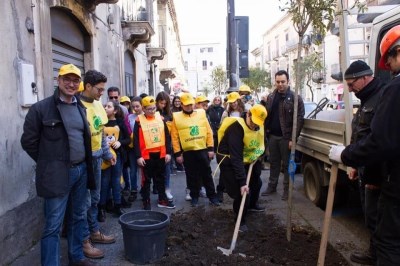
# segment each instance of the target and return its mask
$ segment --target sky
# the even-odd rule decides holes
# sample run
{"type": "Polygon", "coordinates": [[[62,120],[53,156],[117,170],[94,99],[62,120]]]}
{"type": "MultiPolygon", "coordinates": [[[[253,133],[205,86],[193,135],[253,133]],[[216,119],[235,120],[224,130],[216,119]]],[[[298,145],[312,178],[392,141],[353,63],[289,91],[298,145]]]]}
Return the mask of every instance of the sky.
{"type": "MultiPolygon", "coordinates": [[[[178,23],[181,44],[189,44],[213,42],[221,43],[225,48],[226,44],[226,28],[227,6],[227,0],[174,0],[178,23]]],[[[258,47],[262,44],[262,35],[285,14],[279,10],[279,0],[235,0],[235,16],[249,16],[249,52],[258,47]]]]}

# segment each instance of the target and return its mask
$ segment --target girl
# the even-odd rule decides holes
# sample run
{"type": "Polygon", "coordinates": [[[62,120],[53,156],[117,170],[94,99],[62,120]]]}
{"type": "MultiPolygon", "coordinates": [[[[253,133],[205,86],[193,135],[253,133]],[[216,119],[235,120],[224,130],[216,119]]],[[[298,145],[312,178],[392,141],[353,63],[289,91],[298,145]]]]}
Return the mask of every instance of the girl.
{"type": "MultiPolygon", "coordinates": [[[[164,122],[169,126],[172,120],[172,114],[170,104],[170,98],[169,94],[163,91],[162,91],[157,95],[156,100],[156,104],[157,110],[160,114],[164,122]]],[[[173,195],[171,194],[170,185],[171,166],[171,162],[167,162],[165,168],[165,192],[168,199],[168,200],[172,200],[173,199],[173,195]]]]}
{"type": "Polygon", "coordinates": [[[130,193],[128,201],[132,202],[136,200],[137,196],[138,188],[138,168],[134,149],[133,130],[135,125],[135,121],[137,117],[143,113],[141,102],[141,97],[134,97],[131,101],[131,108],[133,113],[128,115],[125,119],[125,124],[127,128],[130,139],[130,143],[127,148],[129,165],[130,170],[129,174],[130,178],[130,193]]]}
{"type": "Polygon", "coordinates": [[[240,95],[236,92],[231,92],[227,97],[227,101],[228,105],[226,109],[222,115],[220,123],[222,123],[224,118],[227,117],[241,117],[242,113],[245,111],[245,107],[244,104],[241,99],[240,95]]]}
{"type": "Polygon", "coordinates": [[[110,101],[105,105],[105,109],[108,118],[108,122],[105,126],[104,131],[107,141],[110,147],[116,153],[116,165],[103,165],[102,168],[101,188],[100,197],[100,208],[104,210],[107,199],[108,193],[112,188],[112,197],[114,201],[114,206],[113,213],[119,217],[123,213],[121,209],[121,188],[120,179],[122,172],[122,168],[123,162],[126,157],[123,147],[128,145],[130,141],[129,135],[123,121],[123,113],[117,101],[110,101]]]}
{"type": "Polygon", "coordinates": [[[180,97],[179,96],[175,96],[172,101],[172,105],[171,110],[173,112],[178,112],[182,110],[181,105],[180,97]]]}

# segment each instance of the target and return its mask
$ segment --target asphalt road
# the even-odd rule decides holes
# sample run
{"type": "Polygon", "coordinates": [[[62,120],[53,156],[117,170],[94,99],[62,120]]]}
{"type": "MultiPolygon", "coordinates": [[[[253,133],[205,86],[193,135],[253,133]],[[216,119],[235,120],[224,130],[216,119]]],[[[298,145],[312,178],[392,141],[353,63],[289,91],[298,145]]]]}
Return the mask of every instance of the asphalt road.
{"type": "MultiPolygon", "coordinates": [[[[363,224],[361,213],[359,207],[355,204],[349,202],[340,208],[334,208],[329,242],[348,259],[350,254],[353,250],[365,249],[368,247],[369,239],[368,233],[363,224]]],[[[304,196],[303,187],[302,174],[297,174],[295,180],[293,194],[293,204],[292,223],[298,225],[308,225],[321,232],[323,222],[324,212],[320,209],[316,207],[304,196]]],[[[100,265],[133,265],[124,258],[124,252],[122,231],[117,218],[112,217],[109,213],[105,223],[100,223],[102,231],[107,234],[114,234],[116,238],[116,243],[108,245],[96,244],[95,246],[104,250],[106,254],[104,258],[100,260],[94,260],[100,265]]],[[[152,200],[153,210],[159,211],[169,214],[178,210],[191,210],[190,203],[185,200],[185,194],[186,182],[184,173],[178,173],[171,177],[172,194],[174,195],[174,201],[176,208],[172,210],[163,208],[158,208],[156,205],[157,195],[152,195],[152,200]]],[[[287,203],[281,200],[282,186],[282,176],[279,182],[277,193],[267,197],[261,196],[260,203],[266,207],[266,214],[273,214],[281,220],[282,224],[286,225],[287,215],[287,203]]],[[[40,243],[36,243],[30,250],[11,264],[13,266],[40,265],[40,243]]],[[[67,248],[66,239],[62,239],[61,242],[62,265],[68,265],[67,248]]],[[[141,201],[139,197],[127,211],[142,209],[141,201]]],[[[263,186],[261,192],[265,189],[269,175],[269,171],[265,169],[262,173],[263,186]]],[[[200,198],[200,204],[208,206],[208,198],[200,198]]],[[[224,203],[220,208],[230,208],[232,207],[224,203]]],[[[212,169],[216,168],[215,159],[212,163],[212,169]]],[[[217,184],[218,176],[218,171],[214,182],[217,184]]]]}

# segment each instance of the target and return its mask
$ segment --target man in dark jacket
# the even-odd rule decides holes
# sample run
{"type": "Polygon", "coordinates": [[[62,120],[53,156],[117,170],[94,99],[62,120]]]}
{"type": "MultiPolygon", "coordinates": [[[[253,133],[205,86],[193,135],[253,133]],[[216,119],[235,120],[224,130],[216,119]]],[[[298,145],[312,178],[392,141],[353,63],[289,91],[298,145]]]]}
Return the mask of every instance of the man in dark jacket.
{"type": "MultiPolygon", "coordinates": [[[[357,60],[351,64],[345,73],[344,78],[346,81],[350,92],[354,92],[356,97],[360,99],[361,104],[352,121],[352,132],[351,143],[355,143],[370,133],[370,125],[378,104],[381,90],[384,85],[379,79],[372,76],[373,73],[370,67],[363,61],[357,60]]],[[[365,223],[371,234],[375,231],[376,226],[377,206],[380,193],[380,184],[384,177],[384,170],[382,164],[376,164],[354,168],[350,172],[349,177],[352,181],[358,178],[360,187],[360,195],[365,217],[365,223]]],[[[368,250],[364,252],[356,251],[351,254],[350,259],[354,262],[363,264],[374,265],[376,258],[376,252],[373,237],[370,240],[370,246],[368,250]]]]}
{"type": "Polygon", "coordinates": [[[81,72],[76,66],[70,64],[60,67],[58,79],[58,87],[53,95],[33,105],[29,110],[25,120],[21,142],[23,148],[36,163],[36,183],[37,195],[44,198],[44,207],[45,223],[41,241],[41,265],[60,265],[60,254],[59,250],[60,244],[60,231],[64,215],[68,205],[68,251],[70,265],[92,265],[91,261],[85,260],[82,248],[83,232],[86,216],[86,203],[87,189],[95,189],[95,183],[93,173],[90,129],[86,117],[85,107],[75,95],[81,81],[81,72]]]}
{"type": "Polygon", "coordinates": [[[387,173],[381,184],[381,194],[378,203],[378,211],[375,231],[373,235],[377,259],[375,265],[382,266],[380,265],[390,266],[399,265],[400,257],[400,158],[400,120],[398,116],[400,110],[400,24],[390,29],[383,37],[380,46],[381,57],[378,66],[382,69],[390,70],[394,77],[383,89],[376,111],[371,123],[371,132],[359,141],[346,147],[336,145],[332,146],[329,156],[331,160],[353,167],[369,166],[378,163],[386,163],[387,173]]]}
{"type": "MultiPolygon", "coordinates": [[[[276,192],[280,172],[283,168],[284,177],[283,184],[284,188],[282,196],[282,200],[287,200],[289,183],[288,166],[290,150],[292,145],[293,116],[294,110],[294,93],[290,90],[289,83],[289,74],[284,70],[280,70],[275,75],[275,83],[276,89],[267,97],[266,108],[268,112],[268,117],[265,122],[265,127],[266,133],[269,143],[270,174],[268,187],[261,195],[266,196],[276,192]]],[[[296,137],[298,137],[303,126],[305,113],[303,100],[299,94],[298,99],[297,128],[296,137]]]]}

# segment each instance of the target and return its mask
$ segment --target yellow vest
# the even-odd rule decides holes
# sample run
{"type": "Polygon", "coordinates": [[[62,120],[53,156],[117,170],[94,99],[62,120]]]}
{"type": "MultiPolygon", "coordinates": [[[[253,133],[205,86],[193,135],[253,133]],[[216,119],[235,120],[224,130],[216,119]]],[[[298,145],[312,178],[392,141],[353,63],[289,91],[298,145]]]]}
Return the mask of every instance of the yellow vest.
{"type": "Polygon", "coordinates": [[[264,127],[260,127],[260,129],[256,131],[252,130],[247,126],[245,121],[243,118],[233,117],[226,117],[220,127],[218,131],[218,142],[219,144],[225,134],[225,130],[232,124],[237,121],[242,127],[244,131],[243,143],[244,143],[243,155],[243,159],[244,163],[251,163],[258,159],[257,158],[263,154],[265,149],[264,140],[264,127]]]}
{"type": "Polygon", "coordinates": [[[146,149],[151,149],[153,148],[165,146],[165,141],[164,124],[159,112],[156,112],[155,115],[154,119],[149,120],[142,114],[138,116],[141,126],[145,143],[146,149]]]}
{"type": "Polygon", "coordinates": [[[87,119],[89,123],[90,127],[91,137],[91,141],[92,151],[96,151],[101,149],[102,137],[102,131],[105,124],[107,124],[108,120],[107,115],[103,106],[100,101],[94,100],[92,103],[82,100],[83,105],[86,107],[87,119]]]}
{"type": "Polygon", "coordinates": [[[183,151],[201,150],[207,148],[207,124],[208,122],[205,111],[202,109],[197,109],[189,116],[184,114],[182,111],[173,113],[173,119],[178,131],[180,143],[183,151]]]}

